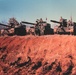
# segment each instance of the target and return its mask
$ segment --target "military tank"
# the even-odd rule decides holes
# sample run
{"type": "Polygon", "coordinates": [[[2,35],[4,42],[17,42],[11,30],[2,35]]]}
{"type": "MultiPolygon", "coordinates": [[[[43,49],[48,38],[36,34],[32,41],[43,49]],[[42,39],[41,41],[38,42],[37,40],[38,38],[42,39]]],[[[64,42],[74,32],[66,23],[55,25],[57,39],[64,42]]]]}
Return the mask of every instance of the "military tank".
{"type": "Polygon", "coordinates": [[[39,21],[40,22],[36,21],[36,23],[34,23],[22,21],[21,23],[25,24],[29,24],[33,27],[30,27],[30,29],[33,28],[33,32],[31,29],[31,33],[34,33],[34,35],[40,35],[38,36],[42,35],[45,35],[54,34],[53,29],[52,29],[50,24],[44,21],[41,22],[39,21]]]}
{"type": "Polygon", "coordinates": [[[0,30],[0,34],[1,36],[8,35],[8,36],[19,35],[21,36],[26,35],[26,26],[25,25],[21,25],[14,27],[0,23],[0,26],[4,26],[4,28],[0,30]]]}
{"type": "Polygon", "coordinates": [[[63,21],[61,22],[53,20],[50,20],[51,22],[59,24],[60,25],[56,25],[54,28],[54,33],[57,34],[74,34],[75,30],[76,29],[74,29],[76,24],[74,23],[69,24],[71,25],[68,24],[67,19],[63,19],[63,21]]]}

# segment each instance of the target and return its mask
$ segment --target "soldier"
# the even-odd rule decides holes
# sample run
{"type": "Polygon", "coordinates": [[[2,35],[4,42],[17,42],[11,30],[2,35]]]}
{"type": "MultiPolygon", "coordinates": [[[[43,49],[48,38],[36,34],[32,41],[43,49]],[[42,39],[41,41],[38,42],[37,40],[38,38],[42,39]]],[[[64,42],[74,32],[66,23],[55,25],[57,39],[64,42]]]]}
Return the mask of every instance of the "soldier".
{"type": "Polygon", "coordinates": [[[63,22],[63,19],[61,15],[60,20],[60,22],[63,22]]]}
{"type": "Polygon", "coordinates": [[[40,23],[44,22],[43,21],[41,17],[40,19],[40,23]]]}
{"type": "Polygon", "coordinates": [[[10,18],[9,21],[9,25],[10,23],[11,27],[14,27],[14,22],[13,18],[10,18]]]}
{"type": "Polygon", "coordinates": [[[64,18],[60,17],[60,22],[61,22],[59,27],[63,26],[63,19],[64,18]]]}
{"type": "Polygon", "coordinates": [[[63,25],[64,26],[63,24],[63,19],[61,15],[60,20],[60,24],[59,28],[60,28],[65,32],[63,25]]]}
{"type": "Polygon", "coordinates": [[[67,27],[74,25],[73,24],[71,20],[70,19],[67,23],[67,27]]]}
{"type": "Polygon", "coordinates": [[[40,37],[40,34],[39,23],[37,19],[35,26],[35,35],[39,35],[40,37]]]}
{"type": "Polygon", "coordinates": [[[11,27],[19,26],[19,25],[18,21],[14,18],[10,18],[9,21],[9,25],[10,23],[11,27]]]}
{"type": "Polygon", "coordinates": [[[40,34],[43,35],[44,35],[44,31],[45,29],[42,18],[40,18],[39,26],[40,30],[40,34]]]}

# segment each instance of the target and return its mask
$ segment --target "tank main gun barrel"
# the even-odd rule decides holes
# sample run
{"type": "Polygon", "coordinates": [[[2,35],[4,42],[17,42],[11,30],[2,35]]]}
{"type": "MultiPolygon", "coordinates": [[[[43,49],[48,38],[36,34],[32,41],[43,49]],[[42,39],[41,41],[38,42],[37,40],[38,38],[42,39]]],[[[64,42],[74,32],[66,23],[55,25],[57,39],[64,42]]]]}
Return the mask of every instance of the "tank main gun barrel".
{"type": "MultiPolygon", "coordinates": [[[[36,24],[34,23],[22,21],[21,23],[29,24],[34,25],[36,24]]],[[[44,21],[42,22],[38,22],[41,23],[47,23],[44,21]]]]}
{"type": "Polygon", "coordinates": [[[60,24],[62,23],[54,20],[49,20],[52,22],[60,24]]]}
{"type": "Polygon", "coordinates": [[[12,27],[1,23],[0,23],[1,26],[10,27],[12,27]]]}
{"type": "Polygon", "coordinates": [[[36,24],[34,23],[32,23],[23,21],[21,23],[29,24],[34,25],[36,24]]]}

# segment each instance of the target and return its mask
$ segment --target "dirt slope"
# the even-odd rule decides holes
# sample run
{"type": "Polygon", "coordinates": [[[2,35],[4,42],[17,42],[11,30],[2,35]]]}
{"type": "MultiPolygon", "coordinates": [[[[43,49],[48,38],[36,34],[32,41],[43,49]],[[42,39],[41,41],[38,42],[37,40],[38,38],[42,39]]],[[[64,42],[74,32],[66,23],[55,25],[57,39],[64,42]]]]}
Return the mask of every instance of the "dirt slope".
{"type": "Polygon", "coordinates": [[[0,75],[76,75],[76,36],[66,35],[49,35],[45,36],[24,36],[20,37],[22,36],[5,37],[0,37],[0,75]]]}

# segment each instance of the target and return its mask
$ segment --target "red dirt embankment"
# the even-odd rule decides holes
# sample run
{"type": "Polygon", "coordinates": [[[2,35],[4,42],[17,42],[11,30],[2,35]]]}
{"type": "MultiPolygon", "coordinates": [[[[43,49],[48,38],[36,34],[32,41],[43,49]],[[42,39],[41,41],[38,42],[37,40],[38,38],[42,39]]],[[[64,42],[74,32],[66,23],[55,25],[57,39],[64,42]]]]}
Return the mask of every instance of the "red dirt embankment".
{"type": "Polygon", "coordinates": [[[66,35],[50,35],[46,36],[24,36],[20,37],[22,36],[5,37],[0,37],[0,75],[76,75],[76,36],[66,35]]]}

